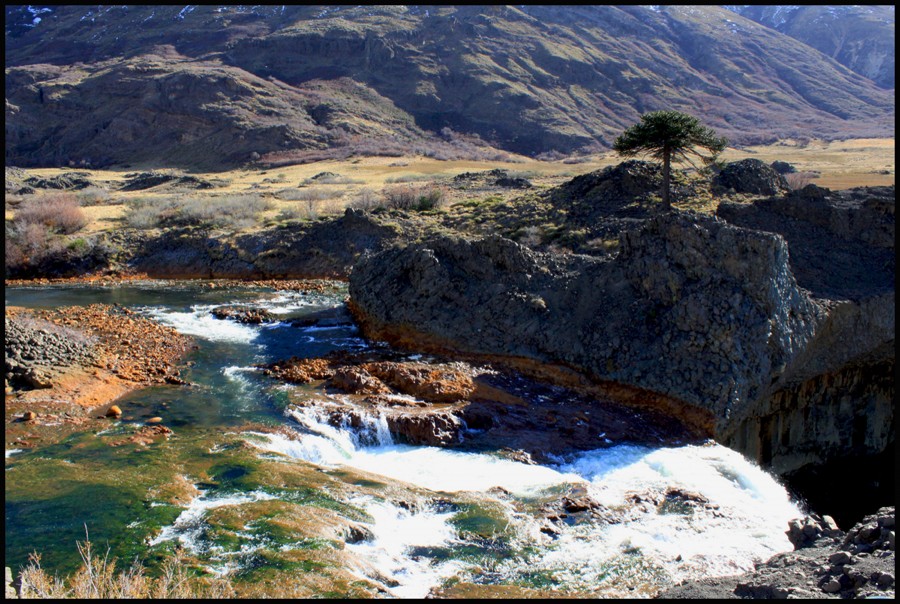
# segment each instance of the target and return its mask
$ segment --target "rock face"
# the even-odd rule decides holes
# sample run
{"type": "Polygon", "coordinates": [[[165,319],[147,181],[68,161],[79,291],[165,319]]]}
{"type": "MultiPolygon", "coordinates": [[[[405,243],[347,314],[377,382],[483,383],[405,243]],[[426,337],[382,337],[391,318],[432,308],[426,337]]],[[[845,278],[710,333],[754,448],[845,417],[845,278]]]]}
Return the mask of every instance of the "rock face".
{"type": "Polygon", "coordinates": [[[865,518],[844,534],[827,518],[809,517],[792,521],[787,533],[795,545],[795,551],[779,554],[765,562],[757,565],[754,571],[740,576],[721,577],[687,582],[662,592],[657,596],[662,599],[699,599],[742,598],[746,599],[825,598],[878,598],[893,599],[895,595],[895,507],[886,507],[865,518]]]}
{"type": "Polygon", "coordinates": [[[643,228],[623,234],[620,252],[613,260],[538,254],[498,236],[472,242],[456,239],[441,239],[400,250],[394,249],[361,261],[350,276],[350,293],[353,308],[370,334],[389,338],[402,328],[424,333],[435,342],[477,353],[521,357],[570,366],[597,378],[653,390],[705,410],[711,431],[718,433],[746,408],[805,346],[825,317],[825,311],[798,288],[789,270],[786,244],[780,237],[738,229],[718,220],[679,215],[654,217],[643,228]]]}
{"type": "Polygon", "coordinates": [[[876,455],[893,444],[893,290],[860,301],[815,298],[795,280],[785,238],[777,234],[741,228],[713,218],[681,213],[655,217],[621,236],[618,254],[608,259],[535,253],[500,236],[474,241],[445,238],[365,257],[354,268],[350,280],[351,309],[369,336],[414,348],[449,349],[567,366],[602,382],[630,385],[682,402],[668,407],[719,440],[784,473],[851,454],[876,455]]]}
{"type": "Polygon", "coordinates": [[[772,167],[757,159],[751,158],[729,163],[715,178],[713,183],[725,189],[731,189],[738,193],[745,193],[763,195],[775,195],[785,193],[790,189],[787,182],[781,174],[772,167]]]}

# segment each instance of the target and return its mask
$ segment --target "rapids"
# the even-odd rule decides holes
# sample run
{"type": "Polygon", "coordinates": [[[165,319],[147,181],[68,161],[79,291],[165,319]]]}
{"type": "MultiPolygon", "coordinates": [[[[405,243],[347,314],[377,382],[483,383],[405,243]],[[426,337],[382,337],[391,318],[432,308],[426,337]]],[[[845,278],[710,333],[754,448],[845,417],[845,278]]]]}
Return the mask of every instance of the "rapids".
{"type": "MultiPolygon", "coordinates": [[[[223,533],[217,513],[240,510],[298,500],[284,485],[249,481],[246,476],[274,476],[292,469],[343,479],[340,488],[310,485],[302,503],[317,502],[338,520],[358,527],[363,537],[336,544],[344,571],[394,597],[420,597],[454,584],[498,585],[606,596],[646,596],[680,579],[739,573],[778,552],[793,549],[785,534],[788,520],[804,513],[777,480],[742,456],[716,443],[654,448],[624,442],[557,458],[546,465],[522,463],[497,452],[408,445],[394,440],[382,415],[373,412],[357,429],[318,412],[310,389],[276,383],[262,376],[255,365],[293,356],[314,357],[339,349],[359,350],[377,344],[365,341],[342,313],[344,290],[339,285],[330,293],[316,294],[243,288],[209,288],[185,282],[146,282],[114,288],[74,287],[7,288],[6,304],[36,307],[97,302],[120,303],[196,338],[197,347],[184,374],[192,387],[156,387],[130,394],[120,404],[137,418],[165,415],[176,436],[144,455],[173,459],[189,494],[176,502],[145,494],[145,507],[110,506],[108,522],[143,533],[143,555],[177,544],[214,574],[239,574],[266,549],[283,552],[318,541],[296,537],[280,540],[262,530],[263,520],[242,521],[226,543],[215,540],[223,533]],[[224,304],[249,304],[278,315],[286,321],[252,326],[211,317],[211,309],[224,304]],[[577,495],[594,503],[592,512],[560,514],[560,500],[577,495]],[[332,320],[289,322],[325,314],[332,320]],[[192,471],[199,458],[207,465],[192,471]],[[156,522],[140,516],[154,512],[156,522]],[[231,456],[242,455],[240,468],[231,456]]],[[[33,517],[11,526],[11,507],[15,518],[28,518],[18,507],[25,501],[22,470],[55,460],[86,468],[98,458],[118,464],[106,449],[68,446],[42,452],[7,449],[7,559],[19,564],[29,547],[70,548],[62,539],[33,541],[32,535],[49,528],[33,517]]],[[[94,518],[92,506],[61,492],[52,509],[87,524],[94,518]]],[[[40,486],[49,490],[77,477],[43,469],[40,486]]],[[[127,429],[125,421],[110,430],[127,429]]]]}

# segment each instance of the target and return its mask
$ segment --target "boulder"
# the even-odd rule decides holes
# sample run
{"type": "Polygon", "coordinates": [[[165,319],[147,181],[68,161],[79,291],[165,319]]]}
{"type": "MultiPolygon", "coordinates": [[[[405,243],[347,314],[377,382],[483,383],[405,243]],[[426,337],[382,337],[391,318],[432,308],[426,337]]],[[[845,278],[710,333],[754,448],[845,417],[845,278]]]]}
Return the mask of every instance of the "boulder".
{"type": "Polygon", "coordinates": [[[227,319],[235,321],[242,324],[261,324],[276,321],[276,317],[270,312],[264,309],[256,308],[245,306],[224,306],[213,309],[209,312],[217,319],[227,319]]]}
{"type": "Polygon", "coordinates": [[[777,195],[787,193],[790,189],[784,177],[770,166],[757,159],[751,158],[729,163],[714,177],[714,184],[726,190],[732,190],[736,193],[743,193],[759,195],[777,195]]]}
{"type": "Polygon", "coordinates": [[[771,168],[778,173],[783,175],[785,174],[794,173],[798,170],[791,164],[787,162],[776,160],[770,164],[771,168]]]}

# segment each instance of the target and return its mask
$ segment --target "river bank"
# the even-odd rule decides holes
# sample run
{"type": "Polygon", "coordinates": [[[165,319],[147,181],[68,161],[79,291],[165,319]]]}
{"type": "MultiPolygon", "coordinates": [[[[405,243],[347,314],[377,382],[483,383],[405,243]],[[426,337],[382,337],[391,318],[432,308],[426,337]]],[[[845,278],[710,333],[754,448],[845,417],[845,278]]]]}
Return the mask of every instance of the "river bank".
{"type": "Polygon", "coordinates": [[[182,384],[177,365],[191,346],[191,339],[121,307],[97,304],[89,306],[42,310],[7,307],[5,316],[6,338],[5,421],[6,449],[20,449],[46,445],[59,440],[73,431],[88,429],[93,424],[102,423],[107,414],[113,417],[123,414],[109,411],[110,405],[127,393],[155,384],[182,384]]]}

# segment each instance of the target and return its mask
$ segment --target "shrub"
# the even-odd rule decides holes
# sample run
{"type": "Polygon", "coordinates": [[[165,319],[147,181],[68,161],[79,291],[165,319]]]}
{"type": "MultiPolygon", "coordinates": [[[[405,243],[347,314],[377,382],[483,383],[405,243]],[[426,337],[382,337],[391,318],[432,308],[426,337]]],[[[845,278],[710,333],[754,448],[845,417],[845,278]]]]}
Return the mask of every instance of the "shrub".
{"type": "Polygon", "coordinates": [[[256,224],[261,213],[271,208],[271,202],[263,199],[257,194],[246,194],[196,199],[185,199],[181,201],[178,223],[184,225],[196,225],[220,228],[246,228],[256,224]]]}
{"type": "Polygon", "coordinates": [[[219,578],[210,580],[191,577],[185,567],[174,558],[168,558],[162,567],[161,576],[155,578],[147,576],[143,567],[135,561],[127,570],[116,572],[116,558],[110,559],[108,549],[104,557],[94,555],[90,541],[75,543],[83,562],[77,573],[63,579],[56,576],[50,577],[40,564],[40,555],[32,554],[27,565],[20,574],[22,598],[128,599],[211,598],[218,599],[236,597],[234,589],[228,580],[219,578]]]}
{"type": "Polygon", "coordinates": [[[125,220],[131,227],[143,229],[174,226],[200,226],[216,228],[244,228],[255,225],[261,213],[271,208],[271,202],[264,200],[257,194],[245,194],[218,197],[192,198],[178,198],[172,197],[143,199],[135,201],[126,213],[125,220]]]}
{"type": "Polygon", "coordinates": [[[126,223],[133,228],[142,229],[158,228],[164,226],[174,218],[178,211],[179,203],[176,198],[140,198],[133,201],[126,211],[124,218],[126,223]]]}
{"type": "Polygon", "coordinates": [[[806,171],[800,171],[802,172],[797,172],[785,174],[784,177],[788,184],[791,190],[799,190],[811,183],[811,180],[817,176],[814,172],[806,171]]]}
{"type": "Polygon", "coordinates": [[[414,186],[408,185],[403,185],[384,189],[383,194],[388,208],[417,211],[424,211],[442,208],[446,204],[447,196],[446,190],[442,187],[431,185],[414,186]]]}
{"type": "Polygon", "coordinates": [[[362,210],[368,212],[374,211],[376,209],[383,207],[383,203],[372,189],[366,188],[362,188],[349,204],[349,207],[362,210]]]}
{"type": "Polygon", "coordinates": [[[434,180],[432,176],[425,174],[415,174],[413,175],[405,175],[390,177],[386,178],[385,182],[391,184],[406,183],[428,181],[434,180]]]}
{"type": "Polygon", "coordinates": [[[58,233],[69,234],[76,232],[86,226],[88,220],[84,213],[81,209],[75,196],[70,193],[53,193],[33,197],[24,201],[16,210],[14,220],[17,225],[42,225],[46,228],[58,233]]]}
{"type": "Polygon", "coordinates": [[[110,193],[106,189],[99,187],[93,186],[91,187],[87,187],[75,194],[81,206],[103,205],[109,203],[110,199],[110,193]]]}
{"type": "Polygon", "coordinates": [[[290,189],[282,189],[275,194],[279,199],[287,201],[322,201],[341,197],[345,191],[344,189],[335,189],[312,187],[300,189],[296,188],[290,189]]]}

